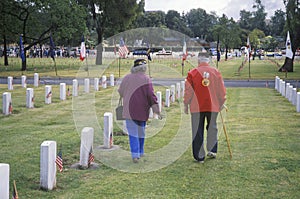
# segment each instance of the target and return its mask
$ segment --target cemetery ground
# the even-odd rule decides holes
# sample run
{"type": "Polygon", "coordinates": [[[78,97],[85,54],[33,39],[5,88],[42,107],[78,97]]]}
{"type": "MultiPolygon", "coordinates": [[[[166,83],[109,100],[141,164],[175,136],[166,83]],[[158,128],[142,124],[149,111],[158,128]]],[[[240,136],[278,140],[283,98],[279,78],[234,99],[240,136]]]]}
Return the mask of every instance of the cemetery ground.
{"type": "MultiPolygon", "coordinates": [[[[297,198],[300,194],[300,136],[300,114],[295,111],[295,107],[283,97],[273,88],[227,88],[227,100],[228,112],[222,111],[234,158],[230,159],[220,117],[218,118],[219,138],[219,150],[216,160],[207,159],[204,164],[198,164],[192,159],[191,146],[177,159],[169,165],[161,169],[149,172],[139,172],[148,162],[147,154],[157,150],[170,143],[177,132],[181,120],[188,124],[191,116],[182,114],[182,103],[179,99],[168,108],[164,106],[163,111],[165,123],[163,127],[156,135],[146,139],[145,148],[146,155],[138,165],[134,165],[129,157],[128,164],[136,169],[136,173],[125,172],[115,169],[101,162],[101,157],[96,154],[95,162],[100,165],[98,169],[79,170],[71,169],[71,165],[79,161],[81,127],[74,122],[74,110],[72,96],[67,97],[65,101],[59,100],[59,85],[53,85],[52,103],[48,105],[44,103],[45,89],[43,84],[34,89],[34,109],[26,109],[26,89],[17,84],[12,92],[13,114],[8,116],[0,115],[0,141],[1,145],[0,162],[10,164],[10,181],[15,180],[20,198],[297,198]],[[64,164],[64,171],[57,174],[57,187],[51,191],[41,191],[40,186],[40,144],[46,140],[53,140],[57,141],[58,150],[61,144],[64,164]]],[[[118,100],[114,94],[116,87],[109,87],[96,92],[92,91],[96,99],[90,103],[95,107],[98,122],[103,126],[103,113],[115,111],[111,103],[118,100]]],[[[285,79],[285,74],[277,73],[277,66],[269,60],[256,60],[251,62],[251,78],[258,79],[274,80],[276,75],[285,79]]],[[[232,60],[218,64],[225,79],[248,79],[247,65],[238,75],[237,70],[239,66],[240,60],[232,60]]],[[[171,60],[162,60],[170,65],[171,70],[157,67],[151,62],[153,77],[164,76],[178,77],[181,73],[180,62],[175,67],[171,60]]],[[[67,64],[58,66],[58,74],[62,76],[74,77],[79,74],[86,75],[88,70],[78,70],[80,63],[75,60],[68,60],[67,62],[77,62],[67,68],[67,64]]],[[[114,144],[125,150],[129,150],[128,140],[127,136],[122,135],[120,121],[114,121],[114,144]]],[[[42,67],[43,63],[35,69],[24,72],[30,77],[36,71],[42,76],[55,76],[55,72],[42,67]]],[[[1,68],[0,76],[9,76],[20,77],[19,64],[15,70],[1,68]]],[[[88,75],[100,77],[104,73],[98,67],[91,64],[88,75]]],[[[288,79],[299,79],[300,69],[299,62],[295,62],[295,72],[287,74],[288,79]]],[[[118,77],[118,68],[116,63],[105,70],[108,76],[113,72],[118,77]]],[[[127,73],[133,60],[122,60],[127,67],[121,69],[121,76],[127,73]]],[[[102,143],[98,136],[103,132],[95,131],[94,149],[102,143]]],[[[7,92],[7,84],[0,84],[0,93],[7,92]]],[[[166,86],[155,86],[155,91],[165,91],[166,86]]],[[[84,98],[85,94],[81,85],[78,98],[84,98]]],[[[187,130],[185,136],[191,140],[191,132],[187,130]]],[[[150,120],[148,124],[150,129],[155,120],[150,120]]],[[[29,84],[27,88],[34,86],[29,84]]],[[[9,189],[12,190],[12,182],[9,189]]]]}

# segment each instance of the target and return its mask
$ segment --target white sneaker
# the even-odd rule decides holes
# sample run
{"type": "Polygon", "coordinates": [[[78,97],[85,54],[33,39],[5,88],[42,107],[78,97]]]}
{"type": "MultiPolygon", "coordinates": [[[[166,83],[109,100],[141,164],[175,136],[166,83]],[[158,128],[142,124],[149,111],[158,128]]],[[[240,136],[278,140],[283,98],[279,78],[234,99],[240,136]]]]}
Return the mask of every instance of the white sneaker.
{"type": "Polygon", "coordinates": [[[216,158],[216,153],[210,152],[209,153],[208,151],[207,156],[211,158],[216,158]]]}

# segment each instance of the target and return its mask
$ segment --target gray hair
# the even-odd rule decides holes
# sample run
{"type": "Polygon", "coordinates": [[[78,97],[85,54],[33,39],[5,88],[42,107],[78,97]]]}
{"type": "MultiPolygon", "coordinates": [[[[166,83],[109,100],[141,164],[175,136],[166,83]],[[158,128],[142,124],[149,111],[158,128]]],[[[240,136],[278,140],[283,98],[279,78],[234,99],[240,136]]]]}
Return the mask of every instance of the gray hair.
{"type": "Polygon", "coordinates": [[[131,73],[144,72],[145,73],[147,69],[147,64],[141,64],[143,65],[133,66],[131,69],[131,73]]]}
{"type": "Polygon", "coordinates": [[[210,61],[210,57],[209,53],[205,50],[203,50],[199,52],[198,57],[198,63],[205,62],[205,63],[209,63],[210,61]]]}

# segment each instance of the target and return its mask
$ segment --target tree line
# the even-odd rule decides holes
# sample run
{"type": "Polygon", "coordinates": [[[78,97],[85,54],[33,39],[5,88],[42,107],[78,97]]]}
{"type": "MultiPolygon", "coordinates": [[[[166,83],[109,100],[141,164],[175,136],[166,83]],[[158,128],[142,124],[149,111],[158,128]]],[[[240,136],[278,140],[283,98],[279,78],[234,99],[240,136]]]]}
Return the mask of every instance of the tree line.
{"type": "MultiPolygon", "coordinates": [[[[284,41],[287,30],[290,30],[293,50],[295,52],[300,43],[300,31],[299,0],[282,0],[286,6],[286,10],[276,10],[271,19],[266,19],[265,7],[260,0],[253,0],[253,11],[240,10],[240,17],[237,21],[224,15],[218,17],[215,12],[207,13],[203,8],[198,8],[192,9],[186,13],[180,13],[174,10],[170,10],[166,13],[162,11],[144,12],[145,0],[42,0],[28,0],[24,1],[8,0],[2,0],[0,4],[0,11],[1,15],[0,22],[1,27],[0,32],[0,41],[5,53],[8,44],[15,43],[19,43],[19,36],[22,35],[25,52],[35,46],[41,46],[44,44],[49,44],[49,38],[52,34],[56,45],[70,47],[79,45],[81,36],[85,34],[87,45],[94,46],[101,46],[104,40],[118,33],[131,29],[145,27],[159,27],[172,29],[192,37],[198,37],[205,38],[207,42],[219,40],[223,49],[239,48],[246,43],[247,38],[249,35],[251,44],[254,48],[273,49],[278,46],[279,38],[284,41]]],[[[26,61],[22,65],[22,70],[26,70],[26,61]]],[[[4,64],[8,65],[7,57],[5,57],[4,64]]],[[[101,60],[97,59],[96,64],[102,64],[101,60]]]]}

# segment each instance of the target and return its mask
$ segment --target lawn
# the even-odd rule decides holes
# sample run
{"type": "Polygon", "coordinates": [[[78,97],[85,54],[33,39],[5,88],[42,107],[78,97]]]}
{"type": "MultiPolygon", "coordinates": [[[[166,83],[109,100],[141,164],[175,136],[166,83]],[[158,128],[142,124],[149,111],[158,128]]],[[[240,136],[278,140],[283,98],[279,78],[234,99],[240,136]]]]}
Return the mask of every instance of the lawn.
{"type": "MultiPolygon", "coordinates": [[[[39,73],[40,77],[101,77],[103,75],[107,75],[114,74],[117,78],[123,76],[128,73],[132,64],[134,59],[139,58],[130,56],[128,59],[119,59],[113,56],[103,58],[103,65],[95,65],[95,58],[89,58],[82,62],[78,59],[68,58],[56,58],[56,65],[58,72],[56,76],[54,64],[53,60],[50,58],[35,58],[27,59],[27,71],[20,71],[21,66],[21,62],[20,58],[9,58],[9,66],[3,66],[3,58],[0,59],[0,77],[5,77],[9,76],[18,77],[22,75],[26,75],[29,77],[33,77],[34,73],[39,73]]],[[[283,79],[288,79],[299,80],[300,76],[300,64],[299,59],[294,61],[294,72],[290,73],[286,73],[278,72],[278,66],[283,65],[284,59],[268,58],[264,60],[255,59],[250,61],[250,68],[248,61],[242,68],[241,66],[243,59],[239,57],[237,58],[233,58],[226,61],[223,59],[217,64],[214,58],[212,64],[220,70],[225,80],[226,79],[231,79],[242,80],[255,79],[274,80],[276,75],[283,79]]],[[[188,71],[197,66],[197,57],[190,58],[184,63],[184,67],[182,68],[181,59],[174,57],[153,57],[152,62],[149,62],[149,66],[148,75],[154,78],[180,78],[185,77],[188,71]]]]}
{"type": "MultiPolygon", "coordinates": [[[[114,121],[114,145],[118,145],[121,149],[110,152],[104,151],[99,148],[103,143],[103,113],[108,112],[113,112],[118,100],[116,87],[112,87],[88,94],[84,94],[82,86],[78,97],[70,97],[65,101],[59,101],[59,86],[53,84],[53,95],[52,104],[48,105],[44,104],[44,85],[34,89],[35,97],[35,109],[27,109],[25,105],[26,99],[26,90],[19,85],[15,85],[12,92],[13,106],[13,114],[9,116],[0,115],[1,148],[0,155],[0,162],[10,164],[11,191],[13,179],[16,182],[20,198],[59,198],[63,199],[98,198],[298,198],[300,194],[300,135],[300,115],[290,103],[272,88],[228,88],[227,100],[228,112],[222,112],[230,140],[234,158],[230,159],[220,117],[218,121],[219,129],[219,150],[216,160],[208,160],[203,164],[194,163],[191,152],[191,141],[190,116],[183,114],[181,100],[175,102],[168,108],[163,108],[164,120],[151,119],[147,124],[146,155],[138,164],[133,164],[128,151],[128,138],[120,133],[122,126],[122,121],[114,121]],[[40,144],[46,140],[56,140],[58,146],[62,146],[64,165],[64,171],[57,174],[57,188],[51,191],[43,191],[39,189],[40,177],[40,144]],[[80,132],[84,126],[94,127],[95,131],[94,143],[95,163],[99,164],[99,168],[95,170],[77,170],[69,168],[74,164],[79,162],[80,142],[80,132]]],[[[230,66],[219,65],[220,69],[227,67],[234,71],[236,61],[232,60],[230,66]]],[[[153,75],[165,73],[163,69],[153,67],[153,75]]],[[[7,92],[7,85],[0,85],[0,93],[7,92]]],[[[155,87],[155,90],[164,93],[165,87],[155,87]]],[[[175,72],[169,71],[172,75],[180,72],[174,67],[175,72]]],[[[246,78],[247,74],[241,74],[240,78],[246,78]]],[[[95,69],[99,75],[104,73],[95,69]]],[[[299,70],[299,63],[297,63],[297,73],[299,70]]],[[[18,74],[16,70],[11,74],[18,74]]],[[[277,73],[273,70],[272,76],[277,73]]],[[[266,73],[262,77],[267,78],[266,73]]],[[[64,72],[59,70],[59,74],[64,72]]],[[[228,76],[233,73],[228,72],[228,76]]]]}

